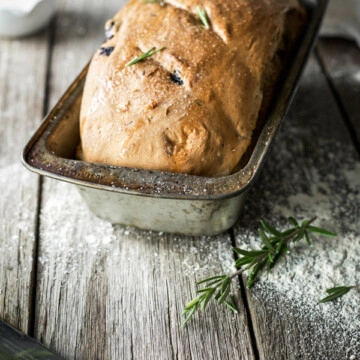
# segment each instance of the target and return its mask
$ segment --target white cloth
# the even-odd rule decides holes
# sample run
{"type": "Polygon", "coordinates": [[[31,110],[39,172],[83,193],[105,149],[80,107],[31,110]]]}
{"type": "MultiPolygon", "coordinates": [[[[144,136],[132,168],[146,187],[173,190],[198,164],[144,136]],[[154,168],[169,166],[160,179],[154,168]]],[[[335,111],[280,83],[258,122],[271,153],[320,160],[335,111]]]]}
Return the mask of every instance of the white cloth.
{"type": "Polygon", "coordinates": [[[41,0],[0,0],[0,9],[10,9],[10,10],[22,12],[27,13],[31,11],[34,7],[41,0]]]}

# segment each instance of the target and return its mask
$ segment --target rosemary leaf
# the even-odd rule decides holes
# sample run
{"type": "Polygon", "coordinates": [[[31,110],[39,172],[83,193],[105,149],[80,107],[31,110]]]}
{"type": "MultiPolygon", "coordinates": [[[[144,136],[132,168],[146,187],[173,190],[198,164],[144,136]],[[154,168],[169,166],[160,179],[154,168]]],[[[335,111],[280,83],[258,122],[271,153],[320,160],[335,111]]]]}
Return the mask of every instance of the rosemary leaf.
{"type": "Polygon", "coordinates": [[[297,221],[294,217],[290,217],[289,216],[288,221],[297,228],[299,227],[299,225],[297,221]]]}
{"type": "Polygon", "coordinates": [[[223,281],[221,285],[220,291],[221,291],[222,294],[230,284],[230,280],[228,276],[226,276],[223,281]]]}
{"type": "MultiPolygon", "coordinates": [[[[253,257],[251,261],[245,268],[246,269],[250,269],[254,266],[259,262],[259,258],[255,257],[253,257]]],[[[264,256],[264,255],[265,254],[261,255],[264,256]]],[[[261,257],[260,261],[262,259],[261,257]]]]}
{"type": "Polygon", "coordinates": [[[258,230],[261,240],[265,246],[267,248],[272,251],[276,250],[275,249],[271,243],[268,237],[265,233],[263,229],[261,228],[258,229],[258,230]]]}
{"type": "Polygon", "coordinates": [[[304,220],[301,224],[302,227],[304,227],[308,226],[309,220],[304,220]]]}
{"type": "Polygon", "coordinates": [[[236,313],[237,315],[238,311],[236,307],[235,303],[232,296],[229,296],[229,299],[226,301],[224,301],[224,304],[231,310],[235,313],[236,313]]]}
{"type": "Polygon", "coordinates": [[[243,266],[249,264],[253,261],[253,259],[248,257],[243,257],[238,259],[237,259],[235,263],[235,267],[238,268],[242,267],[243,266]]]}
{"type": "Polygon", "coordinates": [[[298,227],[294,227],[296,228],[291,228],[287,230],[282,232],[281,235],[282,238],[286,237],[290,235],[294,232],[297,231],[298,227]]]}
{"type": "Polygon", "coordinates": [[[275,251],[276,251],[277,254],[281,252],[283,248],[283,244],[284,245],[282,241],[280,241],[277,246],[275,251]]]}
{"type": "Polygon", "coordinates": [[[197,297],[195,298],[186,304],[185,308],[184,309],[184,313],[188,312],[188,311],[199,303],[199,297],[197,297]]]}
{"type": "Polygon", "coordinates": [[[233,247],[233,250],[237,253],[244,256],[248,256],[252,258],[253,257],[261,255],[267,253],[267,251],[265,250],[253,250],[249,251],[240,249],[235,247],[233,247]]]}
{"type": "Polygon", "coordinates": [[[283,246],[277,254],[273,257],[273,261],[269,264],[268,268],[268,272],[273,268],[282,257],[287,251],[287,247],[285,246],[283,246]]]}
{"type": "Polygon", "coordinates": [[[206,283],[213,280],[222,280],[227,276],[225,275],[218,275],[220,276],[215,276],[196,282],[197,285],[199,285],[203,283],[206,283]]]}
{"type": "Polygon", "coordinates": [[[221,290],[220,296],[217,299],[218,304],[220,305],[225,301],[228,296],[230,292],[230,281],[225,288],[223,289],[225,290],[221,290]]]}
{"type": "Polygon", "coordinates": [[[205,9],[200,9],[202,8],[198,7],[196,9],[198,16],[202,22],[205,27],[205,28],[209,29],[210,27],[207,15],[205,9]]]}
{"type": "Polygon", "coordinates": [[[255,281],[255,280],[262,268],[266,265],[267,261],[268,260],[263,260],[255,265],[253,269],[250,273],[248,279],[248,281],[246,287],[249,288],[252,286],[255,281]]]}
{"type": "Polygon", "coordinates": [[[276,237],[281,237],[282,235],[283,234],[271,225],[265,221],[264,220],[260,220],[260,223],[265,230],[276,237]]]}
{"type": "Polygon", "coordinates": [[[220,289],[215,298],[217,300],[218,304],[220,304],[225,301],[225,300],[229,294],[230,290],[230,286],[231,282],[230,278],[227,276],[222,283],[220,289]]]}
{"type": "Polygon", "coordinates": [[[193,315],[198,308],[200,304],[199,302],[198,304],[185,312],[184,310],[183,315],[187,314],[188,311],[189,313],[186,318],[182,326],[184,327],[186,325],[193,315]]]}
{"type": "Polygon", "coordinates": [[[307,226],[307,230],[313,233],[317,233],[322,235],[331,237],[335,237],[338,235],[334,233],[321,228],[320,228],[313,226],[307,226]]]}
{"type": "Polygon", "coordinates": [[[158,4],[162,6],[166,3],[165,2],[161,0],[140,0],[142,3],[147,4],[158,4]]]}
{"type": "Polygon", "coordinates": [[[293,240],[291,241],[296,242],[300,240],[304,237],[305,231],[303,228],[293,239],[293,240]]]}
{"type": "Polygon", "coordinates": [[[222,282],[222,280],[216,280],[206,283],[205,287],[206,286],[208,288],[215,286],[213,285],[217,286],[221,284],[222,282]]]}
{"type": "Polygon", "coordinates": [[[326,290],[326,294],[327,292],[329,295],[322,299],[317,302],[319,303],[323,303],[332,301],[340,297],[341,297],[350,291],[355,286],[337,286],[339,287],[334,287],[326,290]]]}
{"type": "Polygon", "coordinates": [[[204,311],[209,301],[213,295],[216,290],[216,288],[212,288],[207,292],[208,293],[204,295],[204,298],[202,306],[202,310],[204,311]]]}
{"type": "Polygon", "coordinates": [[[162,47],[156,50],[156,49],[154,46],[147,51],[138,57],[135,58],[127,63],[126,66],[130,66],[135,64],[149,57],[154,55],[160,51],[161,51],[165,48],[163,47],[162,47]]]}

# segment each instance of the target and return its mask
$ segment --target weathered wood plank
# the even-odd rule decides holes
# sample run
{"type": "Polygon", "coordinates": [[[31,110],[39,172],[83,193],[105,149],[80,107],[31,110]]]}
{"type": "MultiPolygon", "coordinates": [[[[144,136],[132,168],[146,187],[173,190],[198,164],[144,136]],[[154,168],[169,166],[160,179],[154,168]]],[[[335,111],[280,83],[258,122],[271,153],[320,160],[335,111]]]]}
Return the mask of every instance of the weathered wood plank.
{"type": "Polygon", "coordinates": [[[284,228],[286,217],[293,216],[301,220],[317,216],[317,224],[337,233],[338,237],[334,239],[323,238],[315,240],[312,248],[300,243],[291,248],[291,253],[268,275],[263,275],[260,281],[248,291],[249,305],[261,359],[354,359],[360,357],[360,311],[358,299],[359,294],[357,290],[337,302],[318,306],[317,301],[324,296],[326,288],[343,285],[348,281],[354,285],[359,284],[357,262],[360,257],[360,215],[360,167],[358,157],[338,108],[317,63],[312,58],[305,72],[297,95],[270,155],[256,184],[249,194],[244,210],[244,216],[235,227],[237,246],[256,248],[260,247],[257,229],[261,218],[284,228]]]}
{"type": "Polygon", "coordinates": [[[330,39],[324,38],[319,41],[318,48],[318,52],[335,91],[336,96],[338,96],[352,129],[353,133],[360,147],[360,49],[354,42],[342,39],[330,39]]]}
{"type": "Polygon", "coordinates": [[[34,268],[33,257],[35,249],[35,241],[37,210],[38,184],[38,177],[31,174],[23,168],[20,162],[20,154],[26,142],[40,122],[43,115],[44,92],[46,75],[48,36],[46,32],[20,40],[14,40],[0,39],[0,179],[0,251],[1,255],[0,270],[0,317],[4,320],[26,333],[31,326],[29,320],[32,304],[32,300],[34,268]]]}
{"type": "MultiPolygon", "coordinates": [[[[36,338],[68,359],[199,359],[208,358],[235,359],[254,359],[246,312],[239,297],[237,301],[241,314],[235,317],[224,309],[219,315],[211,305],[205,316],[196,315],[193,322],[185,329],[181,329],[183,305],[195,295],[194,282],[200,277],[229,271],[232,262],[231,241],[227,234],[213,238],[201,238],[179,237],[110,225],[96,218],[88,211],[76,190],[67,184],[46,179],[44,183],[42,210],[40,221],[39,289],[36,316],[36,338]]],[[[118,1],[107,2],[106,6],[96,1],[64,1],[57,19],[58,24],[52,60],[50,105],[55,102],[89,59],[92,53],[103,39],[102,30],[105,19],[114,13],[119,5],[118,1]],[[79,26],[83,29],[78,33],[79,26]]]]}
{"type": "Polygon", "coordinates": [[[141,359],[145,358],[178,359],[202,359],[206,357],[226,359],[253,359],[246,315],[239,299],[238,304],[241,314],[235,317],[225,309],[217,313],[211,305],[204,316],[196,315],[188,327],[181,329],[183,319],[180,315],[186,302],[195,296],[194,281],[205,276],[229,272],[232,263],[231,244],[227,235],[211,238],[199,238],[179,237],[110,225],[94,217],[85,206],[76,190],[67,184],[58,184],[48,181],[44,190],[46,195],[41,220],[41,264],[40,291],[38,299],[38,335],[40,340],[67,358],[87,359],[92,358],[141,359]]]}

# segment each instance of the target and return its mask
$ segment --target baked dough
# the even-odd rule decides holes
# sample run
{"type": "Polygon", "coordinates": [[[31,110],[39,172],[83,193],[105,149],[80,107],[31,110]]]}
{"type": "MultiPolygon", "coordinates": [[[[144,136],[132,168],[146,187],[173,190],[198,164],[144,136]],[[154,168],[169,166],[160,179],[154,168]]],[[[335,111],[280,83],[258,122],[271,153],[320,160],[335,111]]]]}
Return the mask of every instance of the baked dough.
{"type": "Polygon", "coordinates": [[[215,177],[231,174],[238,165],[249,146],[260,115],[267,107],[275,88],[276,81],[284,67],[284,57],[294,42],[305,19],[305,13],[295,0],[131,0],[105,26],[106,40],[93,57],[88,72],[84,89],[80,115],[81,157],[85,161],[131,167],[215,177]],[[131,66],[127,66],[128,62],[153,48],[160,51],[131,66]],[[199,10],[204,10],[209,23],[208,29],[198,15],[199,10]]]}

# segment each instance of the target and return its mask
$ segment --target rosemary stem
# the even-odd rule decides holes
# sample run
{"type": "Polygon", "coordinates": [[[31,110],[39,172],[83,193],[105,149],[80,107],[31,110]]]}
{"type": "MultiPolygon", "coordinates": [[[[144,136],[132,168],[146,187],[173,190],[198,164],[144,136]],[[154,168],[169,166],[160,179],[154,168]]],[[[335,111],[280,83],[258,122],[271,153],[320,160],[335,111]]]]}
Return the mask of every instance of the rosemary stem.
{"type": "MultiPolygon", "coordinates": [[[[285,231],[281,231],[261,219],[260,223],[262,227],[258,229],[262,245],[260,249],[256,250],[246,250],[234,247],[233,250],[240,255],[235,263],[235,271],[229,275],[221,275],[215,276],[196,282],[197,286],[202,284],[203,288],[197,290],[198,296],[186,304],[182,314],[187,316],[183,324],[184,327],[193,315],[196,310],[200,309],[205,310],[208,303],[211,298],[215,299],[219,305],[224,304],[229,308],[236,312],[236,306],[232,298],[231,291],[231,281],[236,277],[240,275],[246,270],[250,271],[246,288],[250,288],[265,266],[267,266],[268,273],[288,249],[287,246],[290,241],[298,241],[303,238],[311,245],[309,237],[309,233],[315,233],[327,236],[336,236],[336,234],[324,229],[314,226],[310,226],[318,217],[314,217],[309,220],[304,220],[301,224],[293,217],[287,218],[291,224],[291,228],[285,231]]],[[[345,294],[353,288],[359,289],[359,284],[352,286],[337,286],[326,290],[328,296],[318,301],[321,303],[331,301],[345,294]]]]}
{"type": "MultiPolygon", "coordinates": [[[[285,237],[283,242],[286,244],[291,241],[294,237],[295,236],[301,232],[304,228],[303,226],[301,226],[293,232],[289,234],[289,235],[285,237]]],[[[313,222],[315,221],[317,217],[314,217],[310,219],[305,227],[306,228],[308,226],[313,222]]]]}
{"type": "Polygon", "coordinates": [[[230,275],[229,274],[229,279],[231,280],[237,276],[243,273],[245,269],[246,268],[242,268],[238,270],[237,271],[230,275]]]}
{"type": "MultiPolygon", "coordinates": [[[[316,216],[312,218],[307,222],[306,226],[301,226],[288,235],[283,239],[283,244],[287,244],[288,243],[298,234],[302,231],[308,226],[315,221],[317,217],[316,216]]],[[[230,280],[239,275],[245,270],[247,269],[246,267],[244,268],[242,268],[235,272],[231,275],[229,275],[229,278],[230,280]]],[[[258,264],[265,260],[268,255],[267,253],[264,254],[259,256],[256,260],[254,264],[258,264]]]]}

